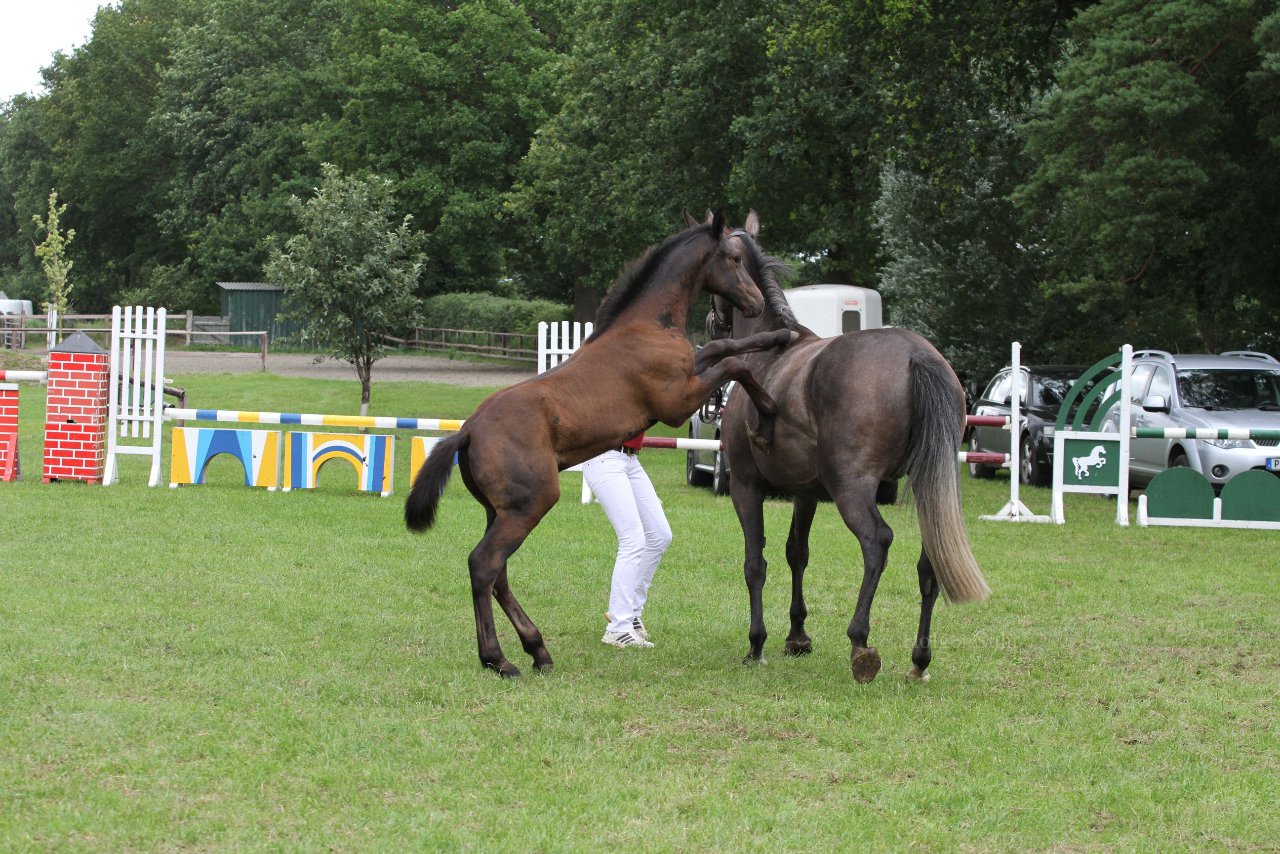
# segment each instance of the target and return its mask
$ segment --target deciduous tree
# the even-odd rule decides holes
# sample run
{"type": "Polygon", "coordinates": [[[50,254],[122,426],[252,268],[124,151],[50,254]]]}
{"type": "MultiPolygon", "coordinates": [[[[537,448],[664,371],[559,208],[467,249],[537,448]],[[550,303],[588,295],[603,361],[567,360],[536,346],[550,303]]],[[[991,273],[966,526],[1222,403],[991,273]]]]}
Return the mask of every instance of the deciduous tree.
{"type": "Polygon", "coordinates": [[[368,414],[373,364],[386,353],[385,335],[402,334],[415,323],[419,302],[415,293],[425,260],[421,252],[422,238],[411,226],[411,216],[396,217],[392,181],[374,176],[363,178],[343,175],[337,167],[325,164],[319,187],[307,201],[294,197],[292,203],[302,230],[282,244],[274,243],[264,270],[265,278],[286,288],[284,317],[306,325],[300,340],[327,352],[330,357],[351,363],[361,384],[361,415],[368,414]]]}

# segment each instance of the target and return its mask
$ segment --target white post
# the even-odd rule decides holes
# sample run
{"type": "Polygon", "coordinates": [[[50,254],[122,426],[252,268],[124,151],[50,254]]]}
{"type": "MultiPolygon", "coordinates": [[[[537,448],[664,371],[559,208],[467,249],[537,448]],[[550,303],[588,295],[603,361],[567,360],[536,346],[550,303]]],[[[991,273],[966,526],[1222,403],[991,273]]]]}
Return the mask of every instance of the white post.
{"type": "Polygon", "coordinates": [[[58,344],[57,327],[58,329],[59,316],[55,307],[51,306],[47,309],[46,320],[46,325],[49,331],[47,333],[47,349],[51,350],[58,344]]]}
{"type": "MultiPolygon", "coordinates": [[[[1039,522],[1052,522],[1051,516],[1033,514],[1020,499],[1020,480],[1022,451],[1021,442],[1021,411],[1023,403],[1023,386],[1020,355],[1021,349],[1020,342],[1014,341],[1011,346],[1011,372],[1012,386],[1010,419],[1008,428],[1010,445],[1009,458],[1010,496],[1009,501],[995,514],[980,517],[985,520],[997,520],[1039,522]]],[[[1034,453],[1034,447],[1029,452],[1034,453]]]]}
{"type": "Polygon", "coordinates": [[[1126,343],[1122,348],[1120,372],[1121,395],[1119,404],[1120,446],[1120,469],[1118,473],[1118,488],[1116,524],[1128,527],[1129,521],[1128,511],[1129,489],[1130,433],[1132,406],[1130,382],[1131,364],[1133,347],[1126,343]]]}

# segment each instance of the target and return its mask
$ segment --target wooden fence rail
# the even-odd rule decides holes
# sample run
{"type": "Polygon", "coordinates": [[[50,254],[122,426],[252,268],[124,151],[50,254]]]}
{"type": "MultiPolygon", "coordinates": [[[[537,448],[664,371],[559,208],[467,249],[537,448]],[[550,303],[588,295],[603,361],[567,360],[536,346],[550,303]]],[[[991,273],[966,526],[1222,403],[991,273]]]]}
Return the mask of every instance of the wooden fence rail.
{"type": "Polygon", "coordinates": [[[384,337],[387,342],[399,347],[437,352],[454,352],[506,359],[514,361],[535,363],[537,358],[537,335],[528,333],[513,333],[418,327],[410,338],[384,337]]]}

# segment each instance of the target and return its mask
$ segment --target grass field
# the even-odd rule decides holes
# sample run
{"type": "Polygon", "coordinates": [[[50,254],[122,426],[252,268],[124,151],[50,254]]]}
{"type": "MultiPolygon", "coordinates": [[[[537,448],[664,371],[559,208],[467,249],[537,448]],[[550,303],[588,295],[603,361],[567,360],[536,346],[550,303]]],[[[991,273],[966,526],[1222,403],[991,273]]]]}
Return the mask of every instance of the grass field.
{"type": "MultiPolygon", "coordinates": [[[[645,614],[657,648],[622,652],[599,644],[615,542],[600,508],[577,503],[578,476],[565,475],[566,496],[512,561],[512,586],[547,638],[556,672],[534,675],[509,625],[499,616],[500,639],[527,677],[507,683],[479,669],[465,561],[481,530],[482,514],[455,476],[435,530],[411,536],[401,522],[409,454],[400,446],[396,497],[354,495],[349,473],[327,466],[316,492],[268,493],[240,487],[238,463],[216,459],[209,486],[147,489],[142,460],[125,460],[120,486],[39,483],[42,391],[23,385],[23,482],[0,485],[0,793],[0,850],[313,850],[706,851],[981,850],[1275,850],[1280,838],[1280,756],[1276,533],[1114,527],[1111,501],[1069,495],[1065,527],[981,522],[1005,502],[1007,484],[964,481],[969,534],[995,595],[985,606],[938,606],[931,683],[905,682],[918,607],[914,562],[920,546],[913,513],[903,506],[885,509],[897,539],[872,613],[872,638],[886,664],[875,683],[857,686],[849,675],[846,630],[862,568],[855,543],[828,506],[819,511],[807,584],[813,655],[784,658],[789,576],[782,553],[789,506],[769,502],[768,665],[745,668],[747,608],[737,524],[729,500],[684,485],[682,454],[653,450],[644,456],[676,531],[645,614]]],[[[182,376],[191,407],[356,412],[356,383],[256,377],[182,376]]],[[[374,414],[465,418],[484,393],[425,384],[385,383],[374,385],[374,414]]],[[[1032,510],[1047,512],[1048,491],[1023,492],[1032,510]]]]}

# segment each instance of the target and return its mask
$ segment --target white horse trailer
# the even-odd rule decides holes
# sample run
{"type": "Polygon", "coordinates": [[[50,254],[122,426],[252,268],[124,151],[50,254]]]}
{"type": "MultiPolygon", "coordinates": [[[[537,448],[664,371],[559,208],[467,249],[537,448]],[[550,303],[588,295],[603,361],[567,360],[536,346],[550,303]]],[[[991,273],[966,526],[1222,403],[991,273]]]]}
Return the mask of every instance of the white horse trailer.
{"type": "Polygon", "coordinates": [[[848,285],[832,284],[817,284],[784,290],[784,293],[793,312],[799,322],[821,337],[834,337],[853,331],[880,328],[883,324],[881,295],[872,289],[848,285]]]}

